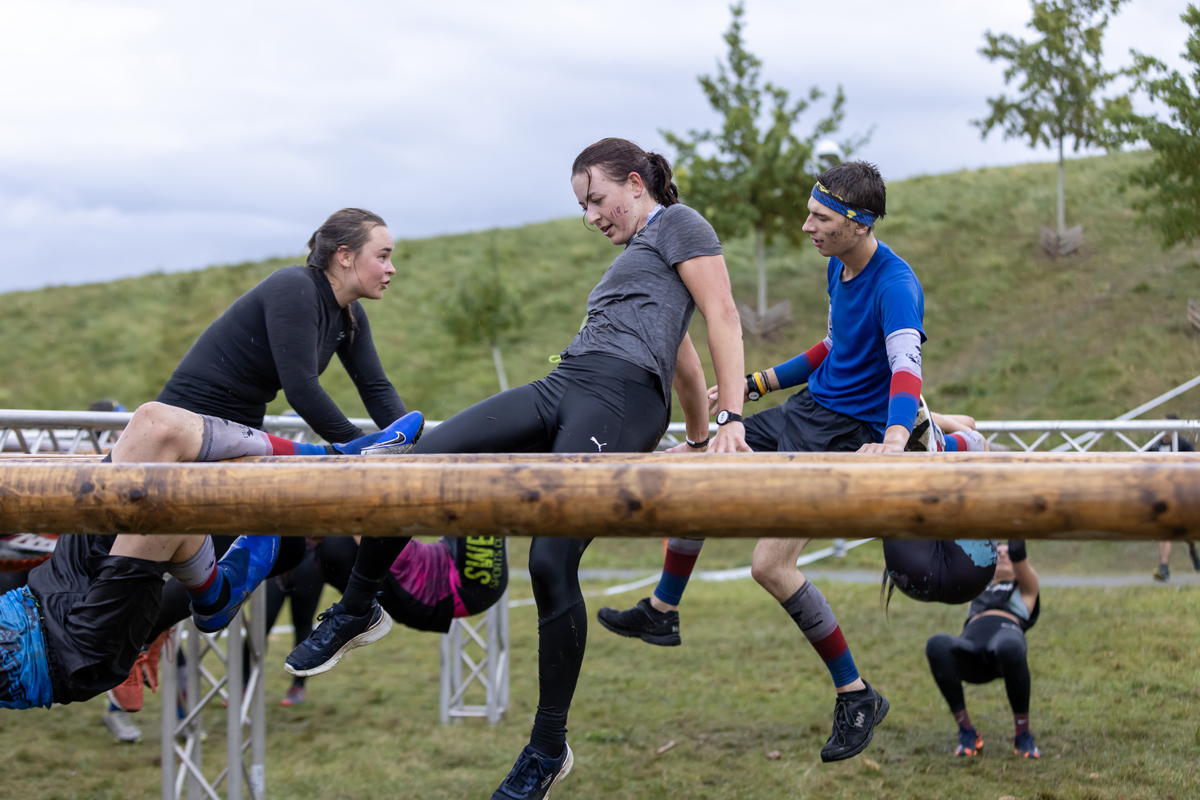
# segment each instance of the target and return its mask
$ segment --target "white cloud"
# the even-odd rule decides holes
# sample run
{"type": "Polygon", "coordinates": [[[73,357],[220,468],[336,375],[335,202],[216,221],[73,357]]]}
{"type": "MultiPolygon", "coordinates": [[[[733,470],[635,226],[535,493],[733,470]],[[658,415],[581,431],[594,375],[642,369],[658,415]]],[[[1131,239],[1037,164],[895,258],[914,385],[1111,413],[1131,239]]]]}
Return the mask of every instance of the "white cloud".
{"type": "MultiPolygon", "coordinates": [[[[278,2],[185,4],[0,0],[1,74],[18,77],[0,84],[0,232],[7,244],[0,266],[0,291],[295,253],[326,214],[346,204],[369,207],[385,216],[398,236],[413,236],[514,224],[575,213],[565,174],[579,149],[603,135],[620,135],[662,149],[659,131],[715,125],[695,78],[714,69],[729,16],[725,1],[591,4],[543,0],[513,5],[466,0],[437,4],[368,0],[352,3],[278,2]],[[71,253],[66,265],[34,269],[49,240],[71,253]]],[[[967,121],[985,113],[985,98],[1002,91],[1001,69],[976,54],[985,28],[1022,34],[1029,7],[1023,0],[978,4],[936,0],[919,5],[863,0],[852,7],[787,0],[750,0],[747,17],[747,44],[765,60],[764,76],[798,92],[843,84],[848,96],[846,132],[878,126],[865,152],[891,177],[1048,157],[994,136],[984,142],[967,121]]],[[[1118,64],[1132,45],[1179,66],[1185,35],[1178,2],[1140,0],[1122,11],[1110,31],[1107,48],[1118,64]]]]}

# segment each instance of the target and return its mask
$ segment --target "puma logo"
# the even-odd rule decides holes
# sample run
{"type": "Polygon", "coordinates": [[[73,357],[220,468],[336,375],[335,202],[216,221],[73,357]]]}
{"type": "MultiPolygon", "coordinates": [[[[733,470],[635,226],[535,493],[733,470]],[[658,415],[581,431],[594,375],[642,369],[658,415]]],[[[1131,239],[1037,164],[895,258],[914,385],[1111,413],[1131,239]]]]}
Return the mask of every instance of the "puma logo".
{"type": "Polygon", "coordinates": [[[602,452],[602,448],[609,443],[600,443],[595,436],[591,437],[591,441],[596,444],[598,448],[598,452],[602,452]]]}

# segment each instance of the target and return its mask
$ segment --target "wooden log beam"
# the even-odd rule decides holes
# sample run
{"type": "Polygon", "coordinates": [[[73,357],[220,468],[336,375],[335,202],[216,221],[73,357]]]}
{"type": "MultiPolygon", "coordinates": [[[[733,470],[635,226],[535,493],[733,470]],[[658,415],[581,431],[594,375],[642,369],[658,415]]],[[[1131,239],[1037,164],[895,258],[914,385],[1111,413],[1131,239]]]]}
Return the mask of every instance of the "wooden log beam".
{"type": "MultiPolygon", "coordinates": [[[[239,464],[254,463],[281,464],[321,463],[416,464],[503,464],[526,463],[549,464],[581,463],[586,464],[658,464],[675,463],[694,464],[709,461],[746,464],[811,463],[834,464],[885,463],[921,464],[931,459],[957,464],[994,464],[1017,463],[1046,464],[1158,464],[1200,462],[1200,452],[1129,452],[989,452],[874,454],[807,452],[716,454],[681,453],[601,453],[434,454],[383,456],[334,455],[330,456],[248,457],[222,462],[239,464]]],[[[100,463],[102,457],[95,455],[10,455],[0,456],[0,464],[100,463]]]]}
{"type": "Polygon", "coordinates": [[[883,459],[846,459],[844,463],[692,457],[685,462],[660,456],[661,462],[555,463],[535,460],[483,463],[385,462],[362,458],[330,463],[317,459],[282,459],[274,463],[241,463],[120,465],[87,463],[0,463],[0,533],[273,533],[295,535],[405,535],[425,533],[563,536],[882,537],[903,538],[1184,539],[1200,536],[1200,460],[1180,459],[1125,463],[986,463],[986,459],[913,458],[900,463],[883,459]]]}

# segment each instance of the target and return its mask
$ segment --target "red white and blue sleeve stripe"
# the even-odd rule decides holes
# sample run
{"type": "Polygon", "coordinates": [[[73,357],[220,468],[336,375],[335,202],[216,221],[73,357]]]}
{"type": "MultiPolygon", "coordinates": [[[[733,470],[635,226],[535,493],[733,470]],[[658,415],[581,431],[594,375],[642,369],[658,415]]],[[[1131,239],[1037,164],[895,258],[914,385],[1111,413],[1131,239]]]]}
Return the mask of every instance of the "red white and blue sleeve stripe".
{"type": "Polygon", "coordinates": [[[903,425],[910,433],[913,428],[918,410],[922,379],[921,364],[921,333],[914,328],[905,328],[889,334],[885,341],[891,373],[887,426],[903,425]]]}
{"type": "Polygon", "coordinates": [[[827,323],[827,336],[822,341],[795,357],[773,368],[780,389],[784,389],[805,383],[825,359],[832,350],[831,310],[827,323]]]}

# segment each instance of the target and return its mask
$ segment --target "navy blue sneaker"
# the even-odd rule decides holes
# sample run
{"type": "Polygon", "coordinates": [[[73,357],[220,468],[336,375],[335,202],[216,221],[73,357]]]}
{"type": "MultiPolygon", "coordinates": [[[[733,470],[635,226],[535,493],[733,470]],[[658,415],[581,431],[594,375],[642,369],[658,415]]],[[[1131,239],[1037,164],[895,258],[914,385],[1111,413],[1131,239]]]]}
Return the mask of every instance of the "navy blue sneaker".
{"type": "Polygon", "coordinates": [[[839,693],[836,701],[832,734],[821,752],[821,761],[832,762],[850,758],[862,752],[872,740],[875,726],[884,719],[890,707],[889,702],[867,682],[865,691],[839,693]]]}
{"type": "Polygon", "coordinates": [[[530,744],[525,747],[509,774],[492,796],[492,800],[544,800],[549,797],[549,791],[566,777],[573,765],[573,756],[569,746],[564,743],[563,752],[558,758],[552,759],[539,757],[530,744]]]}
{"type": "Polygon", "coordinates": [[[1027,731],[1014,738],[1014,753],[1024,758],[1040,759],[1040,752],[1036,746],[1032,732],[1027,731]]]}
{"type": "Polygon", "coordinates": [[[306,640],[295,647],[286,660],[285,669],[289,674],[305,677],[320,674],[333,668],[348,651],[373,643],[384,637],[392,629],[392,620],[383,610],[377,601],[372,601],[372,605],[364,616],[354,616],[347,614],[340,603],[336,603],[329,609],[318,616],[319,625],[306,640]]]}
{"type": "Polygon", "coordinates": [[[192,607],[192,619],[199,630],[206,633],[214,633],[227,627],[242,605],[268,574],[274,565],[279,547],[279,536],[243,536],[237,538],[217,565],[218,574],[229,584],[229,599],[223,607],[211,613],[201,614],[192,607]]]}
{"type": "Polygon", "coordinates": [[[958,757],[974,757],[982,750],[983,742],[976,729],[966,729],[959,727],[959,743],[955,751],[954,755],[958,757]]]}
{"type": "Polygon", "coordinates": [[[378,433],[369,434],[347,443],[331,445],[337,452],[348,455],[393,455],[407,453],[420,437],[424,426],[424,418],[420,411],[412,411],[399,418],[378,433]]]}

